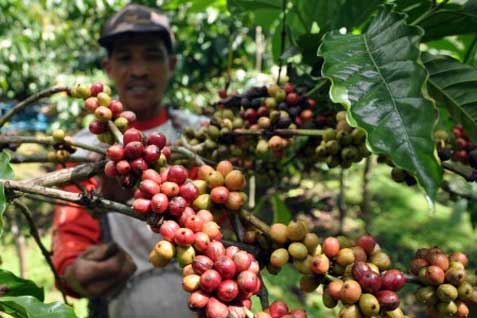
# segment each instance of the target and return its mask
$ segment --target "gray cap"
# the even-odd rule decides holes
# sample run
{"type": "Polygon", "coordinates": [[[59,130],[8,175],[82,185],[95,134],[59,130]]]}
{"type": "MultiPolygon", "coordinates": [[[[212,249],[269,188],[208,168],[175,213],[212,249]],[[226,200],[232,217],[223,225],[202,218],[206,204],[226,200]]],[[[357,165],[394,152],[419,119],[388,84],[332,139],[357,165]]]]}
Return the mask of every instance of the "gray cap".
{"type": "Polygon", "coordinates": [[[156,33],[161,36],[168,51],[171,52],[174,45],[174,36],[170,29],[169,19],[159,10],[136,4],[129,4],[108,19],[103,28],[100,39],[98,41],[101,46],[108,47],[119,37],[127,34],[142,33],[156,33]]]}

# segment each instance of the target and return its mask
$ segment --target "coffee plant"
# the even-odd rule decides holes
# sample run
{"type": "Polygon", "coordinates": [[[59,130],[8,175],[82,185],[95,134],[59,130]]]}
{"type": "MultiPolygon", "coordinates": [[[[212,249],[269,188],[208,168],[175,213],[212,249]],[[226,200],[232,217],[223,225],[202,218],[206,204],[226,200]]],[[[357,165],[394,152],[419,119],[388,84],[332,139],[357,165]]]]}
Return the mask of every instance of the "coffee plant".
{"type": "MultiPolygon", "coordinates": [[[[43,198],[87,207],[95,214],[113,210],[139,220],[158,234],[158,241],[149,254],[149,263],[160,269],[175,261],[182,267],[182,288],[191,295],[184,304],[203,318],[273,318],[310,317],[305,308],[291,308],[280,299],[270,303],[262,272],[278,276],[286,264],[302,275],[297,285],[303,292],[320,294],[324,307],[337,308],[339,318],[380,317],[394,318],[409,317],[401,301],[411,283],[417,286],[414,298],[425,307],[428,317],[469,317],[477,303],[477,281],[473,262],[464,251],[445,251],[438,247],[421,247],[405,272],[394,268],[390,257],[371,234],[365,233],[357,237],[319,235],[305,217],[269,224],[255,213],[256,178],[268,178],[266,186],[288,175],[290,165],[306,174],[346,168],[374,155],[380,156],[378,161],[392,167],[391,177],[396,181],[420,187],[432,210],[439,189],[455,193],[443,180],[444,173],[460,176],[470,183],[477,181],[477,116],[473,108],[477,106],[477,71],[472,63],[477,41],[470,43],[465,61],[433,53],[429,40],[477,32],[477,2],[427,1],[346,1],[342,2],[312,1],[230,0],[227,4],[230,11],[248,23],[254,22],[270,32],[273,57],[280,66],[277,81],[232,91],[227,84],[202,111],[210,120],[198,130],[185,130],[177,143],[170,144],[162,133],[144,134],[131,126],[137,117],[113,97],[109,86],[100,83],[59,86],[33,94],[0,117],[0,128],[31,103],[58,93],[65,93],[83,106],[83,113],[94,117],[88,128],[100,141],[99,147],[76,142],[74,134],[58,128],[46,137],[0,134],[0,217],[9,203],[29,221],[32,233],[50,265],[49,253],[42,245],[24,197],[43,198]],[[81,193],[70,193],[54,187],[101,175],[118,180],[122,187],[134,191],[131,204],[106,199],[99,193],[83,188],[81,193]],[[32,161],[47,162],[64,168],[33,179],[14,180],[11,164],[32,161]],[[28,158],[19,156],[16,151],[23,142],[45,145],[45,152],[28,158]],[[252,299],[260,299],[261,311],[252,312],[252,299]],[[75,155],[77,149],[87,150],[95,156],[81,157],[75,155]],[[286,62],[288,81],[281,72],[286,62]]],[[[44,304],[44,291],[34,283],[2,270],[0,274],[0,311],[16,317],[77,317],[67,303],[44,304]]],[[[56,280],[60,279],[52,267],[56,280]]]]}

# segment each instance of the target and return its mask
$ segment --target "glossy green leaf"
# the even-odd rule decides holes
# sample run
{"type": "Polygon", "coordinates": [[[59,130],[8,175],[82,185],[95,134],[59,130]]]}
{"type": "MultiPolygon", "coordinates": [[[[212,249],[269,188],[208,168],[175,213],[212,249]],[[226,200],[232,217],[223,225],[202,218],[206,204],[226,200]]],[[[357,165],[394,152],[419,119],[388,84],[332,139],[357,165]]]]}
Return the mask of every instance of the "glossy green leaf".
{"type": "Polygon", "coordinates": [[[477,140],[477,68],[460,62],[447,56],[426,53],[421,57],[429,73],[429,86],[430,90],[439,103],[446,106],[454,121],[463,125],[466,132],[471,139],[477,140]]]}
{"type": "Polygon", "coordinates": [[[274,194],[271,198],[271,201],[274,215],[273,222],[275,223],[279,223],[288,224],[288,223],[291,219],[292,215],[290,210],[288,207],[278,194],[274,194]]]}
{"type": "Polygon", "coordinates": [[[56,302],[48,304],[41,303],[37,298],[30,296],[19,296],[17,297],[0,297],[0,312],[4,312],[16,318],[52,318],[50,317],[59,318],[78,318],[71,307],[60,302],[56,302]]]}
{"type": "MultiPolygon", "coordinates": [[[[10,157],[8,153],[4,150],[0,153],[0,179],[12,179],[14,176],[13,170],[11,167],[9,163],[10,161],[10,157]]],[[[6,208],[7,203],[4,191],[4,186],[0,184],[0,236],[2,235],[3,231],[3,214],[6,208]]]]}
{"type": "Polygon", "coordinates": [[[451,3],[446,4],[445,6],[434,14],[423,20],[418,24],[426,31],[422,41],[434,40],[445,36],[454,35],[473,33],[477,32],[477,0],[468,0],[465,4],[451,3]]]}
{"type": "Polygon", "coordinates": [[[8,271],[0,269],[0,286],[7,289],[4,296],[21,296],[26,295],[33,296],[39,300],[44,302],[44,292],[43,288],[38,287],[33,281],[20,278],[8,271]]]}
{"type": "Polygon", "coordinates": [[[325,35],[319,52],[325,60],[322,70],[323,75],[332,81],[330,92],[331,99],[335,102],[343,104],[347,109],[350,122],[364,128],[368,135],[368,144],[374,152],[389,156],[396,166],[403,168],[416,176],[420,184],[425,190],[429,198],[434,199],[442,178],[442,171],[435,154],[435,147],[432,137],[432,132],[437,120],[438,114],[431,100],[426,97],[426,85],[427,73],[420,60],[419,42],[423,31],[407,24],[404,15],[393,11],[392,6],[386,5],[374,19],[365,33],[361,35],[343,34],[333,31],[325,35]]]}

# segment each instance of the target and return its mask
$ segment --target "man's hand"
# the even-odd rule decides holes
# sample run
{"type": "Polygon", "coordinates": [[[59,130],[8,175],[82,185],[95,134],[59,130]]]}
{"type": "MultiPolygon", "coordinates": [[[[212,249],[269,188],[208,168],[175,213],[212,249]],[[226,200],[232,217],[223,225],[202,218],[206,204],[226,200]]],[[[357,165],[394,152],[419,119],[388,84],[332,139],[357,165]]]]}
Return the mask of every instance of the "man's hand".
{"type": "Polygon", "coordinates": [[[122,187],[117,179],[118,178],[110,178],[102,175],[100,182],[100,191],[102,196],[107,199],[118,202],[126,203],[129,199],[133,197],[134,189],[127,189],[122,187]]]}
{"type": "Polygon", "coordinates": [[[74,263],[66,268],[64,275],[65,280],[69,287],[82,296],[90,297],[107,296],[115,295],[123,288],[129,277],[136,271],[136,266],[129,255],[122,250],[116,243],[109,243],[92,246],[85,251],[78,257],[74,263]]]}

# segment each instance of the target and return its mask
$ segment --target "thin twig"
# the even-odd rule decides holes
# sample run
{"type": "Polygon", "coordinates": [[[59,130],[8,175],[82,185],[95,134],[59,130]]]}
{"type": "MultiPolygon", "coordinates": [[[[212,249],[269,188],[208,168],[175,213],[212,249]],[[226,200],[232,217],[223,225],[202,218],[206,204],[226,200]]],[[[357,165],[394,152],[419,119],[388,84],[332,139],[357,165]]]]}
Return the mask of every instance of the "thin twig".
{"type": "Polygon", "coordinates": [[[337,203],[339,211],[339,215],[340,223],[339,225],[340,229],[339,228],[340,233],[343,233],[344,227],[344,222],[346,214],[346,209],[344,203],[345,190],[344,181],[344,169],[340,168],[339,185],[339,193],[337,199],[337,203]]]}
{"type": "Polygon", "coordinates": [[[54,94],[61,92],[66,92],[69,94],[70,90],[68,87],[61,86],[57,87],[52,87],[37,93],[30,96],[24,100],[18,103],[2,117],[0,117],[0,128],[14,115],[30,104],[36,101],[45,97],[48,97],[54,94]]]}
{"type": "Polygon", "coordinates": [[[432,7],[419,17],[411,23],[409,24],[412,25],[417,25],[424,20],[432,16],[433,15],[446,4],[450,1],[449,0],[445,0],[435,6],[432,7]]]}
{"type": "MultiPolygon", "coordinates": [[[[33,143],[47,145],[52,145],[56,144],[52,137],[25,136],[0,135],[0,144],[8,144],[12,143],[14,144],[33,143]]],[[[85,144],[73,141],[66,141],[64,142],[76,148],[80,148],[104,155],[106,154],[105,149],[100,148],[85,144]]]]}
{"type": "Polygon", "coordinates": [[[283,60],[282,56],[283,56],[285,48],[286,34],[286,12],[287,2],[286,0],[282,0],[282,20],[281,41],[280,53],[279,62],[279,69],[277,79],[277,84],[281,83],[280,82],[281,73],[283,65],[283,60]]]}
{"type": "Polygon", "coordinates": [[[414,275],[408,274],[404,274],[405,280],[406,278],[406,283],[409,283],[419,285],[424,285],[419,279],[419,277],[414,275]]]}
{"type": "Polygon", "coordinates": [[[112,132],[117,143],[123,144],[123,135],[116,125],[110,120],[108,122],[108,126],[111,131],[112,132]]]}
{"type": "Polygon", "coordinates": [[[54,205],[58,205],[72,207],[78,208],[81,207],[80,205],[66,201],[65,201],[58,199],[51,199],[47,197],[44,197],[37,195],[15,191],[13,192],[20,197],[24,197],[34,201],[40,201],[54,205]]]}
{"type": "Polygon", "coordinates": [[[179,146],[170,146],[170,148],[172,152],[176,152],[184,155],[190,159],[194,160],[198,165],[206,165],[202,157],[190,150],[185,147],[179,146]]]}
{"type": "Polygon", "coordinates": [[[477,44],[477,34],[475,34],[473,39],[469,47],[463,60],[464,63],[468,63],[470,58],[474,55],[476,46],[477,44]]]}
{"type": "Polygon", "coordinates": [[[261,72],[262,68],[262,64],[263,46],[263,42],[262,27],[260,26],[256,26],[255,30],[255,34],[256,54],[256,64],[255,69],[259,72],[261,72]]]}
{"type": "Polygon", "coordinates": [[[184,134],[182,136],[181,134],[180,142],[184,147],[193,152],[199,152],[201,151],[203,147],[202,144],[200,144],[193,146],[190,144],[184,134]]]}
{"type": "Polygon", "coordinates": [[[253,214],[249,212],[242,209],[241,211],[240,209],[239,215],[242,219],[256,227],[258,230],[262,231],[265,235],[269,236],[270,226],[259,218],[253,214]]]}
{"type": "Polygon", "coordinates": [[[265,285],[263,278],[261,274],[259,274],[259,278],[261,282],[261,288],[259,291],[257,296],[259,297],[262,309],[263,310],[264,310],[269,307],[269,295],[267,287],[265,285]]]}
{"type": "Polygon", "coordinates": [[[249,180],[249,198],[248,207],[253,210],[255,208],[256,200],[256,179],[255,175],[252,175],[249,180]]]}
{"type": "Polygon", "coordinates": [[[236,34],[232,34],[229,38],[228,52],[227,59],[227,67],[226,78],[226,82],[224,87],[225,91],[227,91],[231,83],[232,79],[232,71],[233,57],[234,49],[233,51],[233,46],[234,40],[237,38],[236,34]]]}
{"type": "Polygon", "coordinates": [[[68,142],[68,144],[74,147],[79,148],[80,148],[103,155],[106,155],[106,150],[102,148],[97,147],[88,145],[83,143],[72,141],[68,142]]]}
{"type": "Polygon", "coordinates": [[[226,134],[235,135],[246,135],[259,136],[271,133],[284,137],[297,136],[322,136],[324,130],[314,129],[276,129],[271,131],[262,129],[235,129],[226,134]]]}
{"type": "Polygon", "coordinates": [[[230,220],[235,233],[238,242],[243,242],[244,234],[244,229],[239,216],[236,214],[232,214],[230,220]]]}
{"type": "Polygon", "coordinates": [[[80,181],[91,177],[99,173],[104,169],[105,161],[103,160],[98,162],[92,163],[87,163],[76,166],[75,167],[58,170],[41,176],[30,179],[19,181],[21,183],[29,185],[55,186],[60,185],[69,184],[73,181],[80,181]]]}
{"type": "MultiPolygon", "coordinates": [[[[369,189],[369,183],[371,178],[372,164],[372,160],[370,156],[365,159],[365,166],[363,171],[362,180],[362,194],[361,201],[360,205],[361,215],[365,221],[369,221],[371,213],[371,205],[370,203],[371,199],[369,189]]],[[[369,222],[365,222],[366,226],[368,226],[369,222]]]]}
{"type": "MultiPolygon", "coordinates": [[[[25,155],[15,152],[11,154],[10,164],[31,163],[50,163],[52,162],[48,160],[48,156],[46,153],[42,154],[25,155]]],[[[81,163],[94,162],[93,158],[84,157],[70,156],[65,162],[70,163],[68,162],[75,163],[81,163]]]]}
{"type": "Polygon", "coordinates": [[[320,89],[329,82],[327,78],[321,78],[313,88],[305,93],[304,95],[306,96],[310,96],[320,89]]]}
{"type": "Polygon", "coordinates": [[[112,211],[132,217],[141,220],[145,220],[147,216],[134,213],[130,206],[117,202],[105,199],[93,194],[87,196],[81,193],[76,193],[40,186],[39,185],[25,184],[21,182],[10,180],[0,179],[0,184],[4,185],[6,191],[11,190],[15,190],[26,193],[35,194],[61,200],[75,203],[88,208],[93,206],[97,209],[105,211],[112,211]]]}
{"type": "Polygon", "coordinates": [[[460,164],[455,162],[451,163],[446,162],[442,162],[442,167],[447,170],[451,171],[463,177],[469,182],[475,182],[477,179],[477,174],[475,170],[470,167],[466,166],[460,164]]]}
{"type": "MultiPolygon", "coordinates": [[[[13,202],[15,206],[19,207],[26,220],[28,224],[30,229],[30,233],[34,239],[41,251],[46,261],[53,273],[56,281],[58,282],[62,281],[52,262],[51,258],[51,254],[45,247],[42,242],[37,228],[33,220],[32,215],[28,207],[19,200],[14,200],[13,202]]],[[[59,288],[62,294],[63,299],[65,304],[69,304],[65,292],[59,283],[59,288]]]]}

